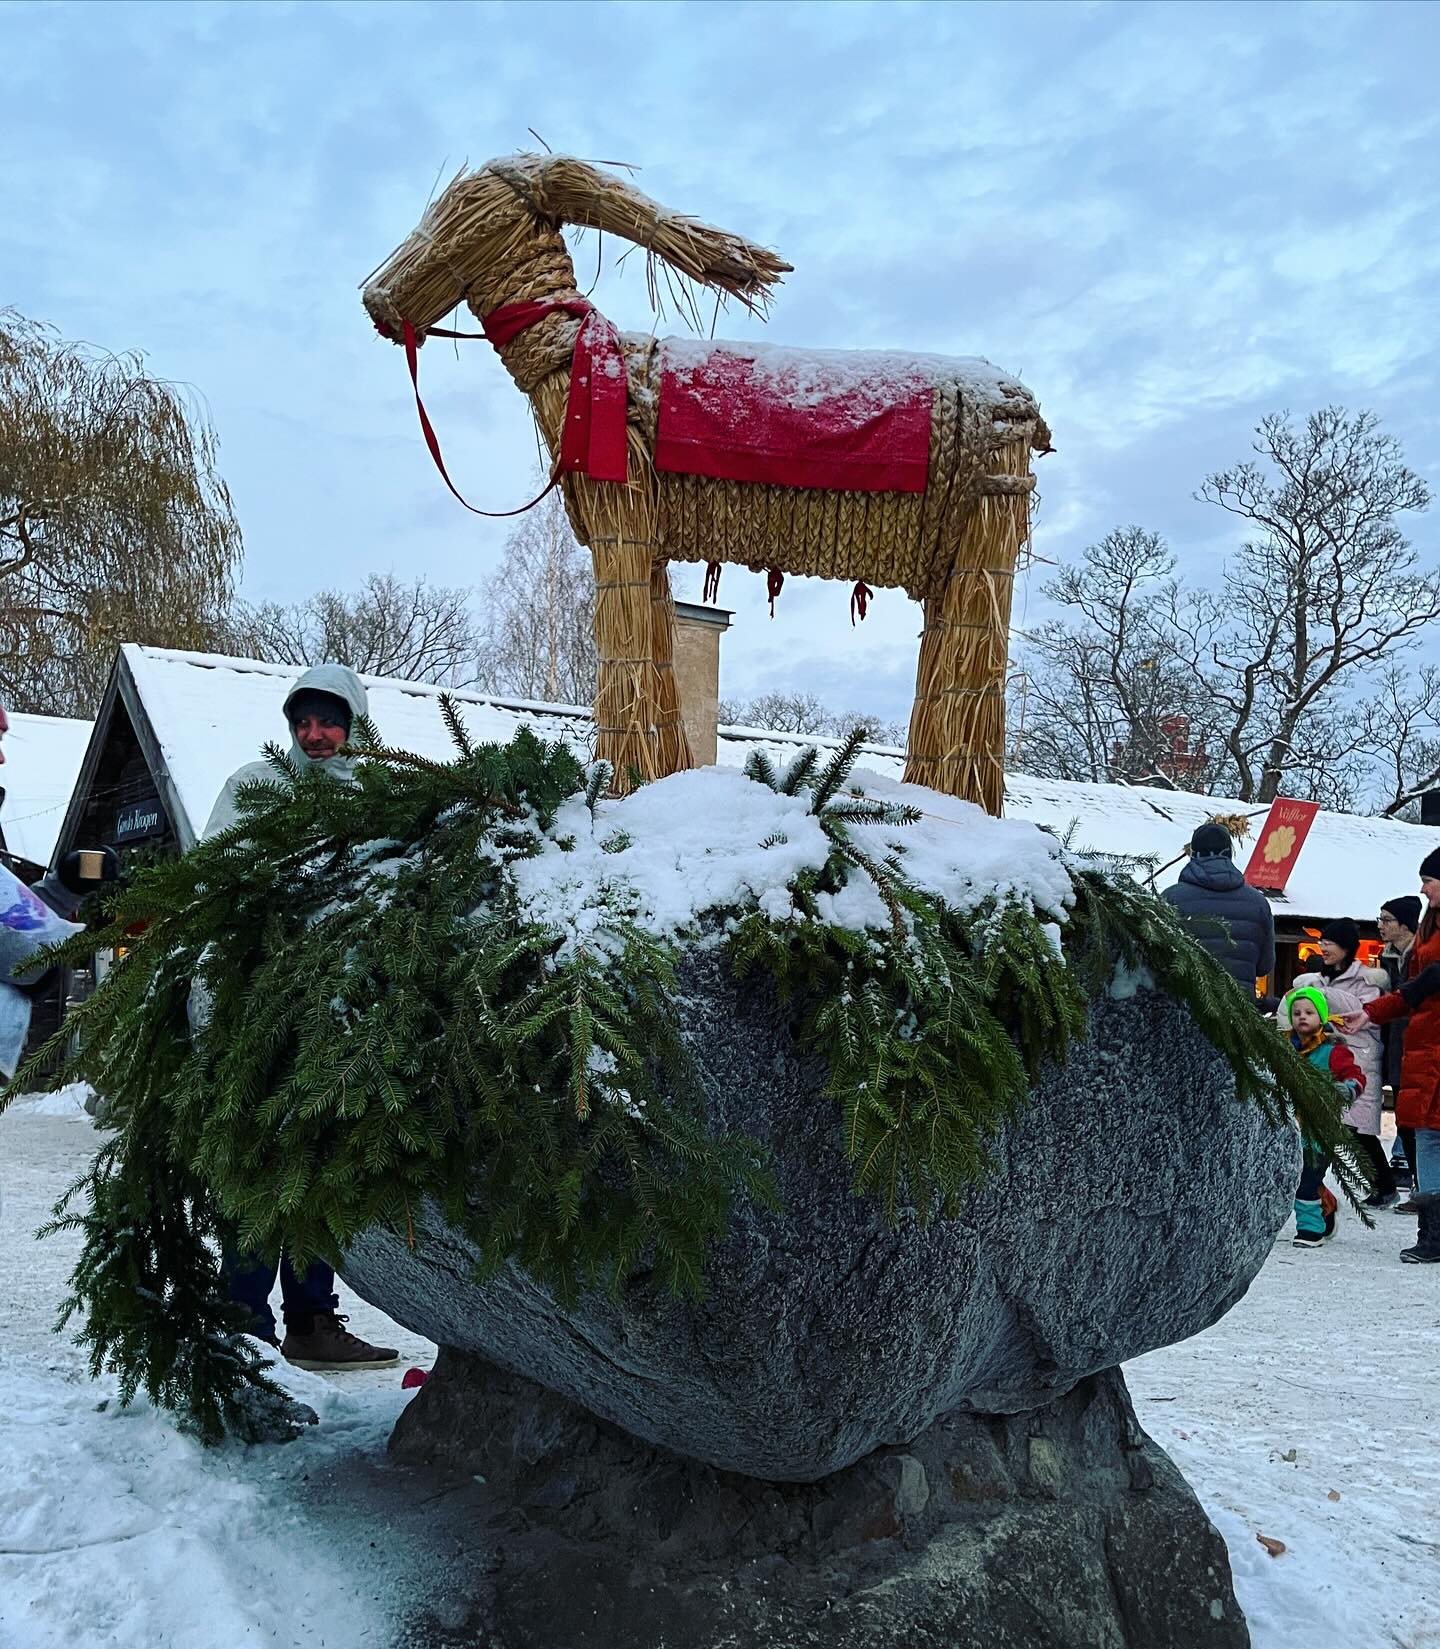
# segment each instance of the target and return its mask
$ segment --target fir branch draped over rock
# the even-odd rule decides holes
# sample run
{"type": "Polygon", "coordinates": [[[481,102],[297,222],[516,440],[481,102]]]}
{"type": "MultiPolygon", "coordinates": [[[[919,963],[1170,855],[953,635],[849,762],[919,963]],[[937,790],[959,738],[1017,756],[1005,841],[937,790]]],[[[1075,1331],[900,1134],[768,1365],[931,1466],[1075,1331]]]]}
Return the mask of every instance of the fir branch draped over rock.
{"type": "MultiPolygon", "coordinates": [[[[1330,1087],[1265,1026],[1244,994],[1184,932],[1171,910],[1124,879],[1077,863],[1062,963],[1050,914],[998,897],[962,915],[908,881],[899,847],[882,859],[855,840],[854,826],[914,822],[915,810],[847,787],[858,736],[823,766],[810,750],[781,775],[759,756],[748,777],[808,804],[829,845],[824,863],[793,878],[784,919],[752,907],[704,913],[693,932],[662,940],[616,905],[593,945],[528,918],[509,868],[544,847],[565,847],[556,812],[579,795],[593,814],[611,776],[522,731],[509,746],[472,746],[453,705],[443,702],[457,754],[448,765],[387,748],[361,724],[355,785],[297,771],[274,749],[275,779],[244,787],[240,823],[180,859],[145,870],[113,903],[111,927],[68,948],[129,947],[100,990],[69,1019],[75,1050],[58,1080],[88,1079],[107,1099],[116,1133],[55,1213],[85,1238],[65,1315],[80,1312],[93,1370],[118,1369],[126,1399],[141,1386],[212,1439],[233,1424],[247,1386],[267,1384],[225,1298],[215,1249],[224,1230],[249,1249],[336,1260],[359,1231],[379,1223],[414,1240],[416,1208],[430,1198],[480,1246],[484,1275],[514,1261],[565,1299],[583,1288],[617,1291],[641,1268],[677,1296],[702,1294],[704,1259],[738,1194],[774,1205],[774,1186],[755,1142],[708,1132],[678,1029],[674,967],[681,943],[725,944],[737,971],[767,974],[793,1002],[799,1032],[824,1059],[857,1194],[877,1196],[888,1220],[953,1212],[1036,1070],[1084,1033],[1088,994],[1107,987],[1116,955],[1183,1001],[1235,1071],[1239,1093],[1341,1154],[1350,1186],[1359,1185],[1330,1087]],[[877,884],[889,922],[858,933],[825,920],[826,899],[856,876],[877,884]]],[[[33,1081],[47,1048],[16,1078],[15,1092],[33,1081]]]]}

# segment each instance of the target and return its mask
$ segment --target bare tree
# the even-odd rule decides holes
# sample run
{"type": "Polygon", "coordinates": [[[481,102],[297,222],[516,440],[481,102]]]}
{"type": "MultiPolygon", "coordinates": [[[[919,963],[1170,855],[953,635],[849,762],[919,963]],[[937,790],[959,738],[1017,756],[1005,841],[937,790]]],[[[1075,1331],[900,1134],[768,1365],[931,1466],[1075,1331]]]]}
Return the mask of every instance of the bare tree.
{"type": "Polygon", "coordinates": [[[831,734],[833,719],[832,712],[813,694],[775,691],[757,696],[742,707],[742,723],[746,725],[798,734],[831,734]]]}
{"type": "Polygon", "coordinates": [[[1135,779],[1153,771],[1170,782],[1263,803],[1284,792],[1336,807],[1353,807],[1375,786],[1377,761],[1386,766],[1387,808],[1400,811],[1428,783],[1426,758],[1415,734],[1432,721],[1436,695],[1424,676],[1413,679],[1395,656],[1440,614],[1440,572],[1423,570],[1396,517],[1428,506],[1428,490],[1372,415],[1328,408],[1296,427],[1286,415],[1268,416],[1257,430],[1256,460],[1210,476],[1196,495],[1243,520],[1247,534],[1224,564],[1218,589],[1182,589],[1163,541],[1139,528],[1117,529],[1047,588],[1066,611],[1031,633],[1012,696],[1012,766],[1067,777],[1135,779]]]}
{"type": "Polygon", "coordinates": [[[1426,666],[1413,676],[1401,666],[1391,666],[1370,689],[1364,708],[1363,742],[1374,765],[1380,790],[1379,810],[1384,816],[1418,820],[1418,799],[1424,792],[1440,787],[1440,667],[1426,666]]]}
{"type": "Polygon", "coordinates": [[[478,678],[486,690],[553,702],[584,704],[593,703],[598,663],[593,631],[594,578],[590,556],[575,540],[558,491],[550,494],[521,520],[508,539],[499,573],[484,590],[485,616],[478,678]]]}
{"type": "Polygon", "coordinates": [[[339,660],[364,673],[453,687],[473,685],[477,678],[481,637],[470,605],[471,593],[466,589],[432,585],[420,578],[408,584],[389,574],[369,576],[359,591],[327,590],[290,606],[273,603],[237,606],[227,626],[227,644],[230,651],[272,662],[306,665],[339,660]]]}
{"type": "Polygon", "coordinates": [[[905,726],[862,711],[833,712],[813,694],[773,691],[748,701],[720,700],[719,719],[722,724],[753,727],[795,734],[845,738],[858,728],[863,728],[866,742],[903,747],[908,733],[905,726]]]}
{"type": "Polygon", "coordinates": [[[116,355],[60,339],[53,330],[6,309],[0,312],[0,691],[13,708],[79,716],[94,712],[119,641],[186,647],[209,646],[228,605],[243,545],[227,489],[215,469],[217,440],[205,417],[175,386],[150,378],[138,353],[116,355]]]}
{"type": "Polygon", "coordinates": [[[1350,762],[1362,749],[1361,715],[1343,716],[1340,699],[1363,692],[1363,671],[1393,657],[1397,648],[1440,616],[1440,572],[1420,570],[1418,557],[1395,518],[1426,509],[1430,497],[1425,482],[1405,465],[1399,441],[1381,431],[1374,415],[1331,407],[1312,414],[1299,429],[1282,413],[1262,420],[1254,447],[1262,462],[1247,461],[1210,476],[1196,495],[1245,522],[1247,536],[1227,565],[1220,592],[1192,596],[1181,616],[1191,617],[1189,661],[1194,678],[1216,694],[1227,720],[1226,744],[1242,800],[1273,801],[1288,778],[1350,762]]]}
{"type": "Polygon", "coordinates": [[[1066,614],[1033,628],[1010,692],[1011,765],[1017,769],[1082,781],[1158,782],[1202,790],[1212,787],[1224,757],[1210,695],[1199,689],[1174,645],[1169,616],[1178,597],[1174,557],[1160,536],[1134,525],[1116,529],[1084,551],[1079,565],[1062,569],[1044,591],[1066,614]]]}
{"type": "Polygon", "coordinates": [[[828,732],[836,738],[845,739],[855,730],[862,729],[867,743],[904,750],[908,737],[908,722],[891,721],[864,711],[841,711],[831,716],[828,732]]]}

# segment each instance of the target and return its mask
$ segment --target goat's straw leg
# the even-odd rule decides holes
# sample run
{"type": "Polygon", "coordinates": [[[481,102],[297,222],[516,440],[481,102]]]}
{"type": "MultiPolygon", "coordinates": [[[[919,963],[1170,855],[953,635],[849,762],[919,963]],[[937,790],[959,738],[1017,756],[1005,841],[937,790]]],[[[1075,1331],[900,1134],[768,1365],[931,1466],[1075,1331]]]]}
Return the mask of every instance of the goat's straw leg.
{"type": "Polygon", "coordinates": [[[596,578],[595,633],[599,658],[596,699],[597,756],[614,764],[616,792],[623,794],[632,788],[636,776],[645,782],[688,768],[692,763],[690,748],[681,717],[673,669],[673,612],[665,563],[655,559],[655,547],[648,538],[616,537],[593,538],[591,546],[596,578]]]}
{"type": "Polygon", "coordinates": [[[651,564],[650,585],[650,637],[651,659],[655,674],[656,710],[656,759],[661,775],[684,771],[693,765],[693,755],[682,715],[674,666],[674,606],[666,558],[656,555],[651,564]]]}
{"type": "MultiPolygon", "coordinates": [[[[908,740],[904,779],[977,803],[994,817],[1003,814],[1004,793],[1005,711],[1004,695],[1008,653],[1008,632],[1016,563],[1028,533],[1027,495],[980,495],[971,504],[951,570],[942,587],[924,600],[925,624],[921,639],[915,699],[908,740]]],[[[1017,444],[1006,450],[1005,470],[1019,475],[1028,470],[1028,451],[1017,444]]]]}

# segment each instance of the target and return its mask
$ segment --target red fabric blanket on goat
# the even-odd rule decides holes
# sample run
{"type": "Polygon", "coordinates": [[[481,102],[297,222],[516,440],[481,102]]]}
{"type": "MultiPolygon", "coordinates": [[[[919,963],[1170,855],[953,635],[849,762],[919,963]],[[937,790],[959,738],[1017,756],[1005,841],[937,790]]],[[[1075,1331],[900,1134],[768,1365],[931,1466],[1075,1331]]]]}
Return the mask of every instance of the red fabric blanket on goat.
{"type": "Polygon", "coordinates": [[[656,470],[728,480],[824,490],[923,492],[926,486],[934,389],[914,357],[859,351],[817,351],[668,339],[661,344],[658,422],[654,459],[656,470]]]}

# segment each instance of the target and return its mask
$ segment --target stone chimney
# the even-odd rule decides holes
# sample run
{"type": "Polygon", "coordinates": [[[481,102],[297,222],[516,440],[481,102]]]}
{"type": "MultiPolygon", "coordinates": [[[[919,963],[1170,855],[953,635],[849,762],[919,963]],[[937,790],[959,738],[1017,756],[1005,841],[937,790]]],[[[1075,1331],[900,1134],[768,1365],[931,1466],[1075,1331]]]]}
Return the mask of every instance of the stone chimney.
{"type": "Polygon", "coordinates": [[[678,600],[675,604],[674,669],[682,716],[696,765],[714,765],[717,759],[717,738],[719,687],[719,653],[721,636],[730,627],[732,611],[678,600]]]}

